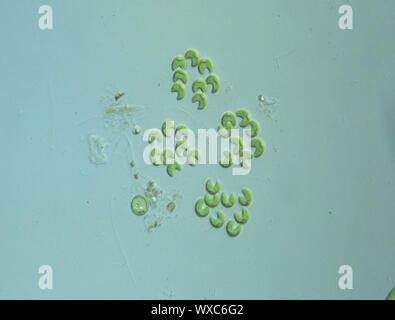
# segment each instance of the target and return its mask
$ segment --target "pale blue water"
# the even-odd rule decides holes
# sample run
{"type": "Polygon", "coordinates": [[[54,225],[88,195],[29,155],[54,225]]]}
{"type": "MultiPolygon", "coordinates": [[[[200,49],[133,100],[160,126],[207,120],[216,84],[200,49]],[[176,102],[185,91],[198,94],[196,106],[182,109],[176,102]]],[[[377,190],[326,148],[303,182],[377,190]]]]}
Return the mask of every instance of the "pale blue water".
{"type": "Polygon", "coordinates": [[[394,1],[281,0],[233,1],[49,1],[54,11],[54,30],[41,31],[38,27],[40,1],[17,1],[3,0],[0,5],[1,18],[0,91],[1,116],[0,251],[0,298],[58,299],[62,298],[219,299],[384,299],[395,283],[394,227],[395,131],[394,56],[394,1]],[[127,135],[133,143],[131,148],[118,128],[105,128],[102,116],[111,91],[126,91],[125,102],[141,107],[133,121],[143,128],[158,127],[168,117],[193,128],[217,127],[223,111],[246,107],[260,123],[267,150],[261,158],[254,160],[251,173],[246,176],[232,176],[229,170],[214,165],[186,167],[173,178],[167,176],[165,169],[144,165],[141,155],[145,144],[140,136],[127,135]],[[250,220],[239,237],[232,239],[223,230],[214,230],[207,221],[194,213],[194,202],[204,194],[204,183],[208,177],[221,180],[224,190],[236,192],[247,185],[254,193],[250,220]],[[189,48],[197,48],[202,55],[212,58],[221,81],[221,91],[209,97],[208,107],[199,112],[191,102],[191,93],[178,103],[171,92],[171,59],[189,48]],[[141,189],[128,164],[133,157],[139,171],[145,178],[153,178],[168,194],[178,190],[182,195],[173,214],[152,232],[147,232],[144,218],[132,215],[129,201],[141,189]],[[107,164],[97,166],[90,163],[87,139],[91,133],[102,137],[109,143],[107,164]],[[338,26],[338,7],[350,3],[354,11],[354,30],[340,30],[338,26]],[[353,290],[339,290],[338,267],[349,264],[353,269],[353,290]],[[49,264],[53,270],[53,290],[40,290],[38,267],[49,264]],[[270,114],[262,112],[257,98],[261,94],[278,99],[270,114]]]}

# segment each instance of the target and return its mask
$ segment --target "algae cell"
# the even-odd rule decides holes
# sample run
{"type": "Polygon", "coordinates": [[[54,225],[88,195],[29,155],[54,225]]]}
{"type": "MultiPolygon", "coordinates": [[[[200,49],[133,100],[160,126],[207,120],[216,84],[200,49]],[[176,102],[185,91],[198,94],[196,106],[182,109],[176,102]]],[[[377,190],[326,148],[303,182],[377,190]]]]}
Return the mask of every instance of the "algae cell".
{"type": "Polygon", "coordinates": [[[148,212],[149,206],[149,202],[147,198],[143,195],[141,194],[137,194],[132,200],[131,205],[132,212],[139,216],[143,215],[148,212]]]}

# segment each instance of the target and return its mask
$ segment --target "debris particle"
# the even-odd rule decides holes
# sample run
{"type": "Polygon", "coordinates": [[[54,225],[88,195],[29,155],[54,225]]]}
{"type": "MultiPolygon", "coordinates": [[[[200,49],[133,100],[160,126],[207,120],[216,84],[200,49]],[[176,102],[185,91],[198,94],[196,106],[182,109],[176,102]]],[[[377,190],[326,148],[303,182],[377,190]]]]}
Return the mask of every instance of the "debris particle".
{"type": "Polygon", "coordinates": [[[274,98],[269,98],[262,95],[259,95],[258,98],[259,102],[260,102],[265,105],[273,105],[277,103],[277,100],[274,98]]]}
{"type": "Polygon", "coordinates": [[[116,93],[114,97],[115,101],[119,100],[121,97],[125,95],[125,92],[120,92],[116,93]]]}
{"type": "Polygon", "coordinates": [[[176,206],[176,203],[174,201],[170,201],[172,202],[169,202],[167,206],[167,210],[171,213],[175,210],[176,206]]]}
{"type": "Polygon", "coordinates": [[[106,152],[105,154],[105,149],[107,145],[102,137],[95,135],[90,135],[88,139],[89,147],[89,160],[93,163],[98,165],[99,164],[104,164],[107,162],[108,158],[106,152]]]}
{"type": "Polygon", "coordinates": [[[145,190],[145,195],[148,199],[151,205],[154,206],[155,206],[158,201],[161,197],[162,195],[162,191],[158,186],[156,182],[152,180],[150,180],[147,185],[146,189],[145,190]]]}

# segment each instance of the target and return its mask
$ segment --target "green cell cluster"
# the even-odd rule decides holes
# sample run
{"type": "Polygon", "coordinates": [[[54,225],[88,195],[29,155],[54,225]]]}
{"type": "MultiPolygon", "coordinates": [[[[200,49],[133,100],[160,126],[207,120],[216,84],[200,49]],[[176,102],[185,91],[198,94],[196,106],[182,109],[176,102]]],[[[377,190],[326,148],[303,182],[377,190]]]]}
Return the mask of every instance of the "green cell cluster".
{"type": "Polygon", "coordinates": [[[209,222],[214,228],[219,229],[226,225],[226,232],[231,237],[237,237],[241,232],[244,225],[250,220],[250,212],[248,206],[252,203],[253,199],[252,191],[248,188],[243,188],[240,195],[238,196],[233,192],[229,194],[224,191],[221,194],[221,184],[220,180],[214,181],[211,178],[207,179],[205,186],[207,192],[203,197],[198,199],[195,204],[195,211],[198,217],[205,217],[209,216],[209,222]],[[221,203],[225,209],[229,209],[235,206],[237,202],[241,205],[241,210],[234,212],[233,217],[228,220],[223,210],[217,208],[221,203]]]}
{"type": "Polygon", "coordinates": [[[177,125],[174,120],[168,119],[162,123],[161,129],[152,129],[148,136],[148,143],[153,144],[154,142],[158,142],[162,143],[166,137],[170,137],[174,134],[177,140],[173,149],[167,148],[164,150],[158,147],[153,148],[150,153],[150,161],[155,166],[166,166],[167,173],[170,177],[174,177],[176,171],[182,171],[182,164],[176,158],[186,157],[186,162],[191,166],[196,166],[197,161],[201,159],[201,156],[198,149],[191,148],[187,141],[190,131],[187,125],[183,124],[177,125]]]}
{"type": "Polygon", "coordinates": [[[231,138],[231,145],[234,146],[232,152],[229,150],[225,150],[219,162],[220,166],[227,168],[231,167],[234,162],[234,156],[238,155],[240,158],[240,165],[245,168],[250,168],[250,165],[252,158],[257,158],[263,155],[266,148],[265,142],[258,136],[261,130],[260,124],[256,119],[252,119],[250,112],[247,109],[241,108],[235,112],[231,111],[227,111],[222,115],[220,124],[218,127],[217,131],[220,136],[224,138],[231,138]],[[231,137],[232,130],[239,128],[246,129],[246,133],[251,137],[251,150],[245,149],[242,137],[231,137]]]}
{"type": "MultiPolygon", "coordinates": [[[[249,188],[245,187],[238,192],[228,192],[221,190],[222,186],[221,181],[208,178],[205,183],[205,193],[195,202],[195,211],[198,217],[207,218],[212,228],[225,230],[229,237],[239,237],[251,217],[250,211],[253,200],[253,193],[249,188]],[[232,213],[227,215],[227,211],[232,213]]],[[[182,55],[178,55],[171,61],[172,77],[171,92],[175,94],[177,101],[185,98],[189,85],[192,93],[191,100],[198,110],[204,110],[208,104],[208,95],[218,93],[221,86],[220,78],[214,72],[214,62],[208,57],[201,57],[197,49],[189,49],[182,55]],[[188,71],[192,69],[198,70],[199,75],[194,79],[188,71]]],[[[223,113],[217,130],[219,135],[230,140],[231,150],[225,150],[219,162],[220,167],[231,168],[240,157],[240,165],[245,168],[249,168],[252,159],[261,157],[265,151],[265,143],[259,136],[261,129],[259,121],[251,116],[251,112],[243,107],[235,111],[230,110],[223,113]],[[238,128],[245,129],[247,134],[251,139],[251,150],[247,150],[244,139],[233,136],[231,131],[238,128]]],[[[149,155],[151,162],[154,166],[164,166],[168,175],[173,178],[183,167],[179,158],[186,157],[188,165],[195,166],[200,157],[198,149],[192,148],[188,143],[189,127],[184,124],[177,124],[172,118],[163,122],[160,129],[152,129],[148,136],[148,142],[153,147],[149,155]],[[170,148],[157,147],[157,143],[161,146],[165,139],[174,135],[176,139],[174,147],[170,148]]],[[[152,179],[147,185],[143,192],[136,194],[131,201],[131,210],[135,215],[144,216],[144,220],[151,216],[154,210],[163,200],[163,193],[152,179]]],[[[106,115],[130,115],[136,108],[122,103],[124,92],[118,92],[113,98],[115,105],[111,104],[106,110],[106,115]]],[[[161,225],[163,216],[153,217],[150,222],[148,229],[150,231],[157,228],[161,225]]],[[[168,198],[165,206],[162,211],[172,213],[177,207],[175,200],[168,198]]],[[[130,165],[134,172],[135,179],[139,179],[139,174],[135,168],[135,162],[131,161],[130,165]]],[[[142,131],[137,124],[132,132],[137,135],[142,131]]],[[[142,174],[140,181],[145,178],[142,174]]]]}
{"type": "Polygon", "coordinates": [[[199,110],[204,109],[208,103],[207,91],[211,88],[211,93],[213,94],[217,93],[221,85],[220,78],[214,73],[214,62],[208,57],[201,57],[197,50],[192,48],[187,50],[183,56],[181,55],[176,56],[172,61],[171,66],[173,73],[172,77],[173,83],[171,88],[171,92],[176,93],[177,100],[182,100],[186,94],[186,86],[189,81],[189,76],[187,72],[188,64],[190,60],[190,66],[193,68],[197,67],[198,71],[203,76],[194,80],[191,85],[193,94],[192,99],[192,103],[196,103],[199,110]],[[208,76],[204,77],[208,72],[208,76]]]}

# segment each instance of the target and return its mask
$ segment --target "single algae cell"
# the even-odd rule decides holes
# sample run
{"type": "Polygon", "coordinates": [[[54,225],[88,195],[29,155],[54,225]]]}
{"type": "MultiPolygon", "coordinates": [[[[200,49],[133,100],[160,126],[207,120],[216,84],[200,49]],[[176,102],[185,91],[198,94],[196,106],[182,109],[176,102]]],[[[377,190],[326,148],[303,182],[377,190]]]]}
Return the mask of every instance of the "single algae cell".
{"type": "Polygon", "coordinates": [[[242,208],[242,213],[238,212],[237,211],[234,215],[235,220],[240,224],[244,224],[248,222],[250,218],[250,214],[249,210],[245,207],[242,208]]]}
{"type": "Polygon", "coordinates": [[[141,129],[137,124],[134,129],[134,134],[136,134],[136,135],[140,133],[141,131],[141,129]]]}
{"type": "Polygon", "coordinates": [[[186,93],[186,89],[184,84],[180,81],[176,81],[173,85],[171,89],[171,92],[176,92],[177,94],[177,100],[180,100],[184,98],[186,93]]]}
{"type": "Polygon", "coordinates": [[[147,198],[143,195],[141,194],[137,194],[132,200],[131,204],[131,208],[134,214],[141,216],[145,214],[149,209],[149,202],[147,198]]]}
{"type": "Polygon", "coordinates": [[[176,161],[173,162],[175,163],[169,164],[167,166],[167,172],[170,177],[174,177],[175,172],[176,171],[174,170],[181,171],[182,167],[180,163],[176,161]]]}
{"type": "Polygon", "coordinates": [[[226,216],[225,216],[224,212],[220,211],[217,212],[217,217],[211,216],[210,217],[210,222],[212,226],[216,228],[220,228],[224,225],[226,220],[226,216]]]}
{"type": "Polygon", "coordinates": [[[200,56],[197,50],[195,49],[188,49],[185,54],[185,58],[191,60],[191,65],[192,67],[196,67],[198,65],[200,56]]]}
{"type": "Polygon", "coordinates": [[[214,65],[211,59],[207,57],[204,57],[199,60],[199,62],[198,69],[201,74],[203,74],[207,68],[209,71],[209,73],[212,73],[214,69],[214,65]]]}
{"type": "Polygon", "coordinates": [[[221,122],[223,126],[224,127],[228,129],[231,127],[232,128],[234,128],[236,126],[237,122],[237,118],[234,112],[230,111],[226,111],[222,116],[221,122]]]}
{"type": "Polygon", "coordinates": [[[186,69],[187,63],[187,62],[184,56],[179,55],[175,57],[172,62],[172,70],[174,71],[178,68],[186,69]]]}
{"type": "Polygon", "coordinates": [[[173,81],[175,82],[179,80],[183,82],[185,85],[188,81],[188,76],[187,72],[183,69],[176,69],[173,75],[173,81]]]}
{"type": "Polygon", "coordinates": [[[220,81],[219,77],[215,74],[210,74],[206,79],[206,81],[207,85],[211,85],[212,87],[212,93],[216,93],[219,90],[220,86],[220,81]]]}
{"type": "Polygon", "coordinates": [[[254,157],[256,158],[261,156],[264,152],[266,148],[264,141],[260,138],[255,138],[251,140],[251,147],[255,148],[254,157]]]}
{"type": "Polygon", "coordinates": [[[234,237],[236,237],[241,233],[242,229],[242,225],[238,224],[233,220],[229,220],[226,227],[226,230],[229,236],[234,237]]]}
{"type": "Polygon", "coordinates": [[[204,109],[207,105],[208,101],[207,96],[202,92],[197,92],[193,95],[192,100],[193,104],[194,103],[198,102],[198,109],[200,110],[204,109]]]}
{"type": "Polygon", "coordinates": [[[206,81],[202,78],[199,78],[195,80],[192,85],[192,90],[194,93],[198,91],[199,90],[203,92],[204,94],[207,90],[207,85],[206,81]]]}
{"type": "Polygon", "coordinates": [[[253,199],[253,195],[252,191],[248,188],[243,188],[242,191],[242,195],[239,196],[239,203],[243,206],[248,206],[252,203],[253,199]]]}
{"type": "Polygon", "coordinates": [[[251,120],[251,116],[249,111],[245,109],[239,109],[238,111],[237,109],[236,115],[241,118],[239,125],[241,128],[247,127],[251,120]]]}
{"type": "Polygon", "coordinates": [[[260,126],[259,122],[255,120],[251,120],[248,125],[250,126],[250,130],[247,130],[247,133],[253,138],[257,136],[259,134],[260,130],[260,126]]]}
{"type": "Polygon", "coordinates": [[[237,198],[236,194],[232,192],[229,198],[226,192],[223,192],[221,196],[221,201],[224,207],[229,208],[235,205],[237,198]]]}
{"type": "Polygon", "coordinates": [[[221,183],[218,179],[214,186],[214,184],[212,179],[208,179],[206,182],[206,189],[209,193],[213,195],[219,192],[221,188],[221,183]]]}
{"type": "Polygon", "coordinates": [[[196,202],[195,207],[195,211],[198,216],[202,217],[206,217],[210,212],[210,208],[204,206],[204,200],[202,199],[200,199],[196,202]]]}
{"type": "Polygon", "coordinates": [[[207,193],[204,198],[204,200],[207,206],[211,207],[209,208],[213,208],[217,207],[220,202],[220,197],[219,193],[217,193],[212,196],[208,193],[207,193]]]}

